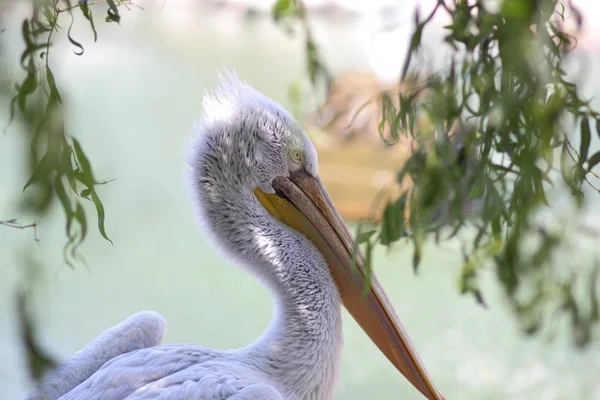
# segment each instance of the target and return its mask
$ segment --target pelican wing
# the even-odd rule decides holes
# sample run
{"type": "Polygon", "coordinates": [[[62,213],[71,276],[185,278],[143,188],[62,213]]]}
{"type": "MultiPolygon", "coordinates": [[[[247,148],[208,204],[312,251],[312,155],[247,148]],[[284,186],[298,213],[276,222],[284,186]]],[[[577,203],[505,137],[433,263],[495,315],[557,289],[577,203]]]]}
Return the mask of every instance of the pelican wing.
{"type": "Polygon", "coordinates": [[[186,344],[175,344],[158,346],[134,351],[120,356],[108,362],[89,378],[64,396],[60,400],[91,399],[113,400],[170,399],[184,400],[188,399],[215,400],[223,400],[238,395],[237,399],[280,399],[277,390],[266,381],[265,376],[243,363],[235,351],[222,351],[186,344]],[[256,397],[257,393],[265,397],[256,397]]]}
{"type": "Polygon", "coordinates": [[[67,393],[94,374],[107,362],[121,355],[137,350],[159,345],[162,341],[166,332],[166,321],[157,313],[148,311],[134,314],[118,324],[106,330],[59,367],[44,377],[37,389],[27,397],[27,400],[42,399],[56,399],[67,393]]]}
{"type": "Polygon", "coordinates": [[[221,400],[225,399],[248,400],[254,399],[283,400],[277,390],[266,381],[264,376],[240,361],[235,351],[222,351],[186,344],[160,345],[166,331],[166,323],[159,314],[152,312],[142,312],[134,315],[104,332],[45,378],[36,391],[28,396],[27,400],[73,400],[77,399],[132,400],[156,398],[186,400],[184,399],[221,400]]]}

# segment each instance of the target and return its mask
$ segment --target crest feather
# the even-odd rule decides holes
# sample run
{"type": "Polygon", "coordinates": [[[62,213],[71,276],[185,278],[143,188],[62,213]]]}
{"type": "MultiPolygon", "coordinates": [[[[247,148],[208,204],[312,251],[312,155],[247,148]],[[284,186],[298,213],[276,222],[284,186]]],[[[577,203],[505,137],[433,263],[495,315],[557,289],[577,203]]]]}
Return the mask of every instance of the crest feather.
{"type": "Polygon", "coordinates": [[[203,99],[202,106],[201,123],[227,122],[236,114],[243,109],[254,108],[272,111],[283,111],[282,107],[255,89],[250,85],[239,78],[235,70],[225,69],[218,71],[219,85],[217,89],[211,92],[207,91],[203,99]]]}

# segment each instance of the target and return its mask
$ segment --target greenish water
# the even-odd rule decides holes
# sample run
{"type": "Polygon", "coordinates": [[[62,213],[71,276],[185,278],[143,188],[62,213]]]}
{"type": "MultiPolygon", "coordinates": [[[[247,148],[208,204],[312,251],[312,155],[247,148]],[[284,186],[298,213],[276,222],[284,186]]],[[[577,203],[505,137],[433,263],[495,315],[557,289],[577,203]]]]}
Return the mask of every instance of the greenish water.
{"type": "MultiPolygon", "coordinates": [[[[71,270],[62,262],[63,220],[58,209],[43,220],[39,230],[40,245],[33,243],[32,232],[0,228],[0,399],[20,399],[32,387],[24,368],[24,355],[19,342],[13,300],[14,291],[27,274],[22,260],[28,255],[41,265],[34,307],[41,343],[60,360],[70,356],[103,330],[135,312],[150,309],[161,313],[170,324],[166,342],[190,342],[218,348],[233,348],[247,344],[262,332],[271,317],[271,298],[264,288],[245,272],[230,265],[209,246],[198,231],[182,177],[184,145],[199,112],[202,92],[216,85],[216,69],[225,66],[236,68],[242,77],[273,98],[285,104],[288,84],[303,75],[302,43],[265,21],[244,22],[235,16],[189,10],[180,13],[133,10],[125,14],[121,26],[99,23],[99,42],[94,44],[86,24],[79,20],[72,33],[86,46],[85,56],[76,57],[67,41],[58,41],[51,59],[57,80],[64,89],[62,95],[69,106],[67,128],[79,138],[88,151],[100,179],[118,179],[100,190],[108,211],[107,230],[114,243],[113,247],[93,230],[82,249],[89,266],[71,270]]],[[[412,273],[409,248],[400,248],[390,255],[377,251],[377,272],[437,385],[448,399],[600,399],[600,348],[597,343],[584,352],[574,351],[564,330],[555,339],[522,337],[503,303],[501,293],[490,273],[483,278],[489,310],[476,306],[470,297],[459,297],[456,284],[461,254],[451,247],[428,248],[418,277],[412,273]]],[[[345,344],[338,399],[420,399],[419,395],[391,366],[345,312],[345,344]]],[[[17,128],[0,137],[0,220],[18,216],[17,206],[25,177],[22,171],[23,161],[15,151],[22,145],[17,128]]],[[[364,52],[352,45],[353,26],[345,21],[327,26],[327,42],[341,44],[328,47],[327,57],[339,70],[364,65],[364,52]]],[[[14,58],[18,51],[19,18],[7,26],[5,55],[14,58]]]]}

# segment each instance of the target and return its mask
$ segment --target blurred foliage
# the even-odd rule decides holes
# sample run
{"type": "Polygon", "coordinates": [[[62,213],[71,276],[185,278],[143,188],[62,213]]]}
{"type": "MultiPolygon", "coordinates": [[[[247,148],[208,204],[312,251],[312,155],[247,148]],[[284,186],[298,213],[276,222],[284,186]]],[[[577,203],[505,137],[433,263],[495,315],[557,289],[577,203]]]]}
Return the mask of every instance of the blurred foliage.
{"type": "MultiPolygon", "coordinates": [[[[64,110],[63,101],[51,68],[51,53],[53,35],[65,32],[59,22],[64,20],[61,16],[67,16],[69,24],[65,34],[74,48],[74,53],[81,56],[85,49],[71,34],[76,12],[80,12],[89,24],[96,41],[97,35],[92,6],[102,3],[106,6],[105,21],[118,23],[120,19],[119,6],[127,6],[128,2],[120,0],[92,1],[80,1],[74,4],[69,0],[33,0],[31,16],[22,21],[21,30],[24,47],[20,60],[24,78],[14,85],[14,91],[1,94],[11,96],[10,107],[10,118],[5,131],[17,120],[22,124],[24,134],[28,136],[30,176],[23,189],[25,194],[22,211],[34,213],[38,218],[45,214],[54,200],[58,199],[65,216],[65,229],[67,240],[64,249],[64,259],[69,266],[74,266],[74,262],[84,260],[77,250],[88,234],[87,214],[84,205],[86,200],[93,204],[97,217],[97,226],[101,236],[110,242],[105,226],[105,209],[96,187],[107,182],[100,182],[96,180],[92,166],[81,143],[66,131],[64,120],[64,110]]],[[[0,222],[3,226],[22,227],[34,227],[38,224],[19,225],[16,219],[0,222]]]]}
{"type": "MultiPolygon", "coordinates": [[[[413,153],[398,174],[399,182],[408,176],[414,185],[387,206],[382,220],[375,224],[363,224],[358,236],[370,264],[373,246],[390,246],[401,241],[413,244],[413,268],[418,270],[425,241],[468,237],[463,243],[464,262],[460,282],[461,292],[471,294],[484,305],[478,278],[481,270],[493,262],[500,283],[525,332],[534,333],[558,314],[568,314],[576,344],[582,347],[591,341],[593,327],[598,321],[598,261],[588,257],[588,265],[569,265],[569,257],[559,266],[556,260],[570,239],[563,230],[541,224],[537,215],[551,204],[546,193],[564,184],[579,209],[599,191],[593,185],[594,169],[600,162],[600,152],[589,152],[594,136],[600,137],[600,114],[590,107],[590,102],[581,98],[576,84],[567,77],[564,65],[576,43],[563,26],[568,15],[581,27],[583,16],[568,2],[563,4],[557,0],[504,0],[494,9],[488,9],[484,0],[441,0],[425,18],[415,12],[415,26],[401,80],[420,83],[411,90],[381,93],[380,135],[389,146],[398,143],[401,135],[408,134],[416,143],[413,153]],[[445,41],[453,51],[447,70],[422,77],[418,73],[422,34],[437,13],[446,13],[452,22],[445,27],[445,41]],[[416,119],[426,115],[430,127],[416,131],[416,119]]],[[[119,8],[131,3],[121,0],[86,1],[54,0],[32,0],[32,15],[21,23],[24,49],[19,60],[25,76],[10,94],[10,125],[17,119],[28,137],[30,177],[24,184],[24,210],[42,216],[56,198],[65,214],[65,259],[69,265],[80,259],[77,250],[88,233],[85,199],[94,205],[99,233],[107,240],[104,207],[96,189],[99,184],[83,146],[64,129],[64,106],[50,63],[53,34],[66,33],[58,23],[68,17],[67,37],[77,55],[83,55],[84,47],[71,35],[76,13],[81,13],[97,38],[93,9],[103,8],[105,22],[120,22],[119,8]]],[[[278,0],[273,7],[273,19],[293,35],[298,21],[305,37],[306,70],[314,87],[330,85],[332,77],[320,55],[309,27],[309,17],[301,0],[278,0]]],[[[21,226],[15,218],[0,223],[14,228],[36,227],[36,223],[21,226]]],[[[576,229],[580,235],[599,236],[593,229],[576,229]]]]}
{"type": "MultiPolygon", "coordinates": [[[[485,305],[478,278],[481,270],[492,263],[509,302],[526,333],[533,334],[560,313],[568,314],[577,347],[590,343],[594,325],[598,323],[598,260],[593,259],[591,244],[587,261],[560,259],[568,249],[569,240],[579,242],[581,238],[565,237],[565,226],[551,227],[541,223],[539,213],[551,205],[546,194],[564,184],[578,210],[583,210],[585,184],[594,202],[598,201],[598,190],[591,180],[599,177],[592,171],[600,162],[600,152],[590,153],[593,135],[600,137],[600,114],[579,96],[577,85],[567,78],[565,63],[577,42],[564,28],[568,16],[580,30],[583,18],[575,6],[555,0],[506,0],[492,3],[481,0],[439,0],[432,11],[423,18],[417,10],[414,15],[414,31],[400,81],[419,82],[410,90],[381,93],[381,121],[378,132],[389,146],[398,143],[401,135],[409,135],[414,144],[412,154],[398,174],[399,183],[408,177],[414,184],[397,199],[388,203],[381,221],[362,224],[357,236],[368,256],[377,244],[388,246],[403,240],[413,245],[413,269],[418,270],[426,240],[462,239],[464,262],[460,279],[460,292],[472,294],[478,302],[485,305]],[[423,54],[421,43],[424,31],[437,13],[446,13],[451,22],[445,26],[445,40],[451,55],[446,70],[419,77],[419,56],[423,54]],[[430,122],[429,127],[415,130],[415,121],[424,115],[430,122]]],[[[301,1],[279,0],[273,10],[275,20],[296,16],[305,22],[301,1]]],[[[308,61],[308,74],[313,80],[323,62],[308,61]]],[[[576,233],[598,240],[598,231],[575,228],[576,233]]],[[[307,44],[308,58],[318,55],[315,44],[307,44]]],[[[365,259],[370,269],[371,256],[365,259]]]]}
{"type": "Polygon", "coordinates": [[[294,22],[301,21],[301,27],[305,36],[305,41],[306,69],[313,87],[327,86],[330,84],[332,77],[325,64],[322,60],[317,48],[308,23],[308,17],[306,8],[302,1],[288,0],[279,0],[273,5],[272,12],[272,16],[275,22],[281,25],[289,35],[294,35],[296,31],[294,22]]]}
{"type": "Polygon", "coordinates": [[[39,381],[46,373],[51,371],[58,366],[58,362],[43,348],[39,344],[36,336],[37,328],[35,323],[28,309],[28,302],[31,296],[27,294],[25,290],[18,290],[16,293],[17,316],[19,321],[20,337],[24,347],[27,358],[27,364],[31,377],[35,381],[39,381]]]}
{"type": "MultiPolygon", "coordinates": [[[[48,212],[53,201],[57,198],[65,216],[65,230],[67,238],[63,253],[66,264],[73,267],[77,261],[84,261],[78,250],[88,233],[87,213],[84,204],[86,200],[93,204],[97,217],[97,226],[101,236],[110,241],[105,228],[105,210],[101,199],[96,189],[97,185],[108,183],[96,180],[91,164],[80,142],[66,131],[64,120],[64,109],[62,97],[53,73],[50,60],[53,35],[64,31],[59,22],[61,16],[66,15],[69,21],[66,35],[76,55],[83,55],[84,47],[70,34],[76,17],[74,13],[78,10],[89,23],[96,42],[97,34],[92,9],[93,4],[105,3],[106,8],[105,22],[120,22],[119,6],[129,4],[120,0],[92,1],[80,1],[75,4],[68,0],[31,0],[32,14],[21,22],[21,35],[25,46],[19,60],[24,78],[12,88],[1,86],[0,95],[10,98],[10,116],[4,132],[16,122],[21,133],[27,136],[29,144],[28,160],[29,177],[23,188],[24,194],[21,210],[25,213],[31,213],[40,219],[48,212]]],[[[37,342],[35,324],[30,315],[27,304],[31,297],[30,292],[33,287],[33,279],[28,279],[24,289],[16,291],[16,311],[30,375],[36,381],[58,364],[37,342]]],[[[36,243],[38,221],[28,224],[20,224],[16,218],[0,221],[1,226],[22,229],[32,228],[36,243]]]]}

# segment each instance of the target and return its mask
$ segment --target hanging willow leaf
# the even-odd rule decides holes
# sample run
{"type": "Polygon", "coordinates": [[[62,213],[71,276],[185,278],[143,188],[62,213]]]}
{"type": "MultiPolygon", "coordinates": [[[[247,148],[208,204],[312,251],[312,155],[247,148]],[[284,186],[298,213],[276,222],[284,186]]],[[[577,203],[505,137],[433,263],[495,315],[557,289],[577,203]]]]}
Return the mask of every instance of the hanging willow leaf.
{"type": "Polygon", "coordinates": [[[92,170],[91,165],[79,142],[76,138],[73,138],[73,146],[77,161],[80,168],[78,176],[78,180],[91,190],[93,190],[94,185],[95,181],[92,170]]]}
{"type": "Polygon", "coordinates": [[[71,20],[67,33],[67,37],[70,43],[77,47],[77,50],[73,50],[73,53],[79,56],[83,55],[84,53],[84,49],[82,45],[76,40],[71,36],[71,32],[74,22],[74,17],[72,13],[71,14],[71,20]]]}
{"type": "Polygon", "coordinates": [[[74,243],[72,247],[71,255],[74,259],[76,257],[78,248],[82,244],[85,239],[87,235],[87,222],[84,209],[79,201],[76,203],[76,207],[73,216],[79,225],[80,229],[78,236],[79,236],[78,240],[74,243]]]}
{"type": "Polygon", "coordinates": [[[37,77],[35,71],[30,71],[22,83],[22,84],[17,87],[18,93],[16,97],[19,108],[21,112],[25,112],[26,103],[28,96],[34,93],[38,86],[38,82],[37,77]]]}
{"type": "Polygon", "coordinates": [[[26,363],[29,374],[34,381],[38,382],[48,373],[54,370],[60,364],[40,343],[38,336],[39,331],[30,312],[30,300],[31,296],[30,291],[19,288],[15,294],[15,313],[18,320],[19,338],[24,349],[26,357],[26,363]]]}
{"type": "Polygon", "coordinates": [[[598,152],[597,152],[589,158],[588,163],[587,172],[591,171],[594,167],[600,163],[600,151],[598,152]]]}
{"type": "Polygon", "coordinates": [[[582,167],[585,161],[586,161],[590,144],[591,139],[590,128],[588,119],[584,117],[581,122],[580,126],[581,132],[581,138],[579,154],[580,159],[578,164],[582,167]]]}
{"type": "Polygon", "coordinates": [[[50,153],[46,153],[38,163],[37,163],[31,176],[25,185],[22,191],[24,191],[31,185],[37,182],[41,181],[46,180],[55,169],[56,165],[56,161],[50,153]]]}
{"type": "Polygon", "coordinates": [[[367,231],[360,231],[359,229],[359,233],[356,236],[356,243],[358,244],[362,244],[370,240],[372,237],[377,231],[376,229],[371,229],[367,231]]]}
{"type": "Polygon", "coordinates": [[[77,234],[73,229],[73,223],[75,219],[73,208],[60,177],[58,175],[54,180],[54,188],[64,211],[66,220],[65,231],[68,240],[63,249],[63,257],[68,266],[74,270],[75,266],[72,261],[73,256],[75,253],[76,249],[74,245],[77,239],[77,234]],[[68,256],[70,253],[71,257],[68,256]]]}
{"type": "Polygon", "coordinates": [[[62,103],[62,99],[56,85],[55,79],[50,67],[46,66],[46,79],[50,89],[50,102],[55,102],[62,103]]]}
{"type": "Polygon", "coordinates": [[[423,233],[422,229],[417,229],[414,231],[413,238],[414,247],[413,258],[413,271],[416,273],[420,264],[422,257],[423,237],[423,233]]]}
{"type": "Polygon", "coordinates": [[[105,213],[103,205],[95,190],[91,190],[91,197],[94,204],[96,208],[98,220],[98,227],[101,234],[106,240],[113,244],[112,240],[107,236],[105,228],[105,213]]]}
{"type": "MultiPolygon", "coordinates": [[[[36,185],[36,191],[27,191],[23,204],[25,210],[33,211],[40,214],[46,213],[55,197],[64,211],[65,219],[65,233],[67,241],[63,250],[65,260],[72,268],[74,259],[83,260],[77,251],[87,235],[88,229],[85,211],[80,201],[84,194],[94,204],[98,218],[98,228],[102,236],[109,241],[105,227],[105,209],[94,187],[96,183],[91,165],[80,143],[76,139],[68,140],[63,121],[63,101],[59,84],[56,80],[51,67],[49,49],[52,45],[51,40],[59,34],[61,29],[57,21],[60,13],[68,12],[71,18],[65,37],[76,47],[74,52],[79,55],[83,54],[83,45],[72,36],[74,20],[72,1],[68,0],[33,2],[32,16],[24,19],[21,25],[21,35],[24,48],[19,57],[20,64],[24,71],[22,80],[15,85],[16,92],[9,103],[10,109],[9,119],[4,131],[10,126],[15,117],[19,117],[30,139],[28,159],[32,169],[31,175],[23,188],[24,192],[29,186],[36,185]],[[43,157],[38,156],[39,151],[44,151],[43,157]]],[[[97,33],[89,3],[83,0],[76,3],[89,23],[97,41],[97,33]]],[[[119,20],[117,6],[123,2],[112,0],[107,2],[113,20],[119,20]]]]}
{"type": "Polygon", "coordinates": [[[107,0],[107,5],[108,3],[109,8],[107,12],[106,22],[114,22],[119,23],[121,18],[119,12],[118,8],[114,1],[115,0],[107,0]]]}
{"type": "Polygon", "coordinates": [[[98,41],[97,40],[97,33],[94,22],[92,12],[88,5],[87,0],[80,0],[78,3],[80,9],[85,18],[90,22],[90,26],[93,32],[94,38],[94,42],[98,41]]]}
{"type": "Polygon", "coordinates": [[[70,145],[67,143],[66,138],[62,137],[62,154],[60,162],[60,172],[66,176],[70,187],[73,192],[77,194],[77,185],[72,161],[73,155],[73,151],[70,145]]]}
{"type": "MultiPolygon", "coordinates": [[[[364,265],[365,267],[365,275],[367,282],[370,282],[372,274],[372,270],[373,266],[372,263],[373,243],[369,241],[366,244],[364,265]]],[[[362,290],[362,296],[365,297],[368,293],[370,289],[370,285],[364,284],[362,290]]]]}
{"type": "Polygon", "coordinates": [[[406,200],[406,194],[403,194],[398,200],[387,205],[384,211],[381,225],[379,241],[384,245],[388,245],[396,241],[405,234],[405,227],[404,220],[406,200]]]}
{"type": "Polygon", "coordinates": [[[71,235],[71,225],[73,214],[73,210],[71,202],[69,198],[62,182],[61,178],[57,176],[54,180],[54,188],[57,195],[65,213],[67,221],[66,224],[66,234],[69,238],[71,235]]]}
{"type": "MultiPolygon", "coordinates": [[[[541,207],[551,206],[545,182],[555,189],[559,180],[567,184],[577,205],[581,205],[586,174],[600,162],[600,156],[588,156],[591,144],[590,117],[596,121],[596,131],[600,138],[600,114],[591,108],[591,102],[580,98],[576,84],[568,81],[564,62],[574,42],[554,16],[553,9],[561,4],[552,0],[534,2],[506,1],[493,13],[480,2],[454,2],[452,8],[440,0],[423,20],[417,10],[414,15],[414,27],[402,72],[403,81],[412,67],[422,69],[423,65],[414,62],[422,52],[421,43],[425,30],[439,7],[450,16],[445,42],[455,51],[448,59],[448,68],[441,73],[433,72],[422,81],[422,96],[412,98],[400,94],[391,102],[384,92],[381,97],[381,114],[376,126],[384,142],[391,145],[405,132],[410,132],[415,141],[409,157],[398,173],[398,183],[413,181],[406,200],[410,207],[409,223],[404,221],[404,207],[394,203],[386,205],[377,236],[370,231],[357,233],[357,238],[368,247],[375,241],[387,246],[407,236],[414,247],[413,266],[416,270],[421,261],[423,243],[430,234],[439,240],[442,229],[450,229],[450,237],[470,235],[473,251],[480,255],[470,261],[479,265],[493,261],[508,299],[526,332],[538,331],[542,324],[543,293],[553,292],[553,272],[547,273],[548,279],[541,282],[530,271],[547,267],[556,249],[550,235],[543,236],[539,247],[524,251],[525,238],[538,234],[532,215],[541,207]],[[572,138],[563,121],[572,119],[580,122],[579,152],[575,153],[568,141],[572,138]],[[474,198],[480,199],[482,213],[465,220],[462,207],[474,198]],[[534,286],[531,296],[516,297],[521,281],[534,286]],[[554,150],[560,146],[560,177],[554,175],[554,150]],[[540,87],[547,84],[555,90],[548,98],[540,87]],[[432,225],[439,213],[444,215],[445,224],[432,225]],[[426,128],[419,127],[420,117],[427,117],[426,128]],[[522,51],[539,48],[541,41],[544,51],[522,51]],[[461,162],[456,159],[461,150],[464,156],[461,162]],[[472,223],[476,232],[465,230],[472,223]],[[494,243],[493,251],[484,247],[494,243]]],[[[473,284],[466,287],[478,303],[485,305],[480,289],[473,284]]],[[[277,1],[274,18],[280,18],[292,1],[277,1]]],[[[570,2],[562,11],[563,16],[572,10],[577,23],[580,16],[570,2]]],[[[314,79],[316,67],[308,63],[309,75],[314,79]]],[[[588,332],[585,324],[579,323],[572,328],[588,332]]],[[[315,52],[314,46],[307,46],[308,58],[315,52]]]]}
{"type": "Polygon", "coordinates": [[[295,1],[291,0],[279,0],[272,6],[272,15],[275,22],[280,22],[283,18],[292,17],[296,15],[297,11],[295,1]]]}

